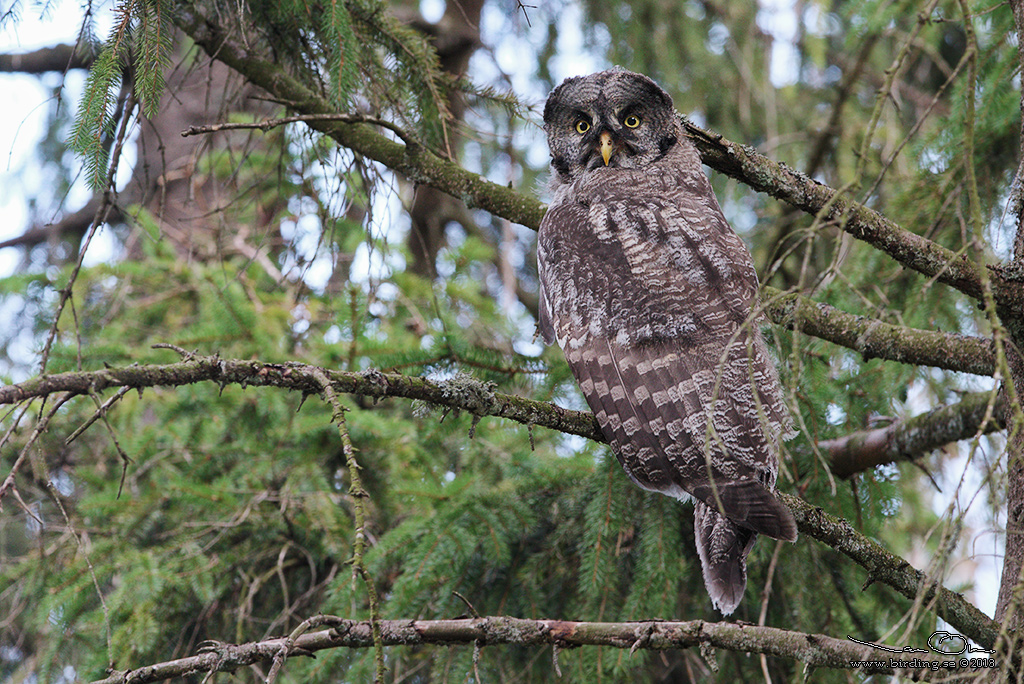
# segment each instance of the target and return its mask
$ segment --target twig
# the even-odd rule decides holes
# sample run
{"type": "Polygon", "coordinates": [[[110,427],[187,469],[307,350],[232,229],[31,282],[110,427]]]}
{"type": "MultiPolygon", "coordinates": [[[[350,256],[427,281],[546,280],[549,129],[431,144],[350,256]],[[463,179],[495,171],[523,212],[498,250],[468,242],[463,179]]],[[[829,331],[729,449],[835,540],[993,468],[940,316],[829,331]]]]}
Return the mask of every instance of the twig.
{"type": "Polygon", "coordinates": [[[472,604],[467,598],[457,591],[452,590],[452,594],[464,602],[469,611],[470,616],[476,618],[482,617],[481,616],[472,604]]]}
{"type": "Polygon", "coordinates": [[[517,9],[522,11],[525,19],[526,19],[528,27],[533,27],[528,14],[527,9],[536,9],[537,5],[528,5],[524,3],[520,0],[517,0],[517,9]]]}
{"type": "Polygon", "coordinates": [[[350,483],[349,491],[353,499],[353,508],[355,520],[355,536],[352,556],[353,582],[358,575],[366,584],[375,656],[375,684],[383,684],[385,672],[383,645],[380,623],[380,611],[378,595],[373,580],[366,567],[364,557],[366,546],[366,509],[365,502],[370,497],[363,484],[359,473],[360,467],[355,457],[355,451],[351,441],[344,415],[347,410],[341,403],[330,379],[322,369],[313,369],[313,375],[320,385],[323,398],[332,408],[332,420],[337,424],[349,473],[350,483]]]}
{"type": "Polygon", "coordinates": [[[121,460],[122,468],[121,477],[118,488],[117,499],[121,496],[126,478],[128,466],[134,462],[127,454],[122,447],[115,431],[108,419],[106,414],[107,408],[130,390],[130,388],[121,388],[108,402],[101,404],[99,397],[95,392],[89,393],[98,409],[99,416],[107,430],[113,444],[121,460]]]}
{"type": "Polygon", "coordinates": [[[184,137],[205,134],[209,134],[229,130],[235,130],[258,129],[265,132],[273,128],[291,123],[304,122],[338,122],[354,124],[363,123],[376,125],[391,131],[410,147],[420,144],[412,136],[403,129],[392,122],[382,119],[363,115],[341,114],[305,114],[269,119],[259,122],[226,122],[202,126],[191,126],[180,133],[184,137]]]}
{"type": "MultiPolygon", "coordinates": [[[[108,409],[130,391],[130,387],[122,387],[116,394],[97,406],[97,411],[78,428],[65,438],[65,445],[69,445],[89,428],[93,424],[104,415],[108,409]]],[[[98,399],[94,393],[94,397],[98,399]]]]}
{"type": "Polygon", "coordinates": [[[56,400],[55,405],[49,412],[39,418],[32,432],[28,437],[18,456],[4,480],[0,485],[0,511],[2,511],[2,501],[5,493],[13,487],[16,474],[28,457],[35,442],[46,430],[50,420],[68,400],[73,397],[73,393],[67,393],[56,400]]]}
{"type": "Polygon", "coordinates": [[[120,158],[127,135],[127,127],[136,103],[134,95],[129,95],[125,102],[119,129],[116,135],[116,143],[112,152],[104,187],[102,200],[86,233],[79,251],[78,257],[65,285],[59,292],[59,298],[55,311],[52,324],[49,330],[40,357],[39,373],[45,372],[52,346],[56,338],[59,322],[64,309],[71,296],[73,288],[83,264],[85,255],[100,226],[106,222],[113,208],[114,182],[120,158]]]}
{"type": "Polygon", "coordinates": [[[266,684],[273,684],[288,657],[295,654],[306,655],[312,655],[310,652],[295,646],[295,641],[312,628],[326,624],[333,626],[339,623],[341,619],[334,616],[322,615],[317,615],[302,621],[283,641],[280,648],[273,657],[272,665],[265,680],[266,684]]]}
{"type": "Polygon", "coordinates": [[[112,668],[115,661],[112,640],[112,633],[109,609],[99,582],[91,557],[90,549],[83,543],[82,536],[75,527],[62,500],[61,494],[57,489],[52,478],[46,478],[46,486],[53,500],[59,509],[67,527],[74,538],[79,551],[86,564],[98,600],[102,609],[105,639],[106,643],[108,664],[112,668]]]}

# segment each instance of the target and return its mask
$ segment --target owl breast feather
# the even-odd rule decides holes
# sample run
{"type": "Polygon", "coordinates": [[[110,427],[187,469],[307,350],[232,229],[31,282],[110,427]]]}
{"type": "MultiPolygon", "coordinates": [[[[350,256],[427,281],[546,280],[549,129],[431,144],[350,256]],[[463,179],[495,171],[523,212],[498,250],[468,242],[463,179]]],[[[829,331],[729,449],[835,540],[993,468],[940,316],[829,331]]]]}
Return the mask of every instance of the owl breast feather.
{"type": "Polygon", "coordinates": [[[606,186],[599,197],[582,204],[563,194],[563,201],[552,206],[542,223],[538,249],[543,271],[544,303],[551,307],[549,319],[563,321],[564,331],[552,330],[563,348],[571,341],[566,335],[571,328],[578,344],[582,331],[627,346],[672,339],[683,347],[702,344],[718,336],[730,334],[749,317],[758,282],[747,252],[723,220],[709,220],[708,207],[682,193],[656,197],[633,194],[614,196],[606,186]]]}

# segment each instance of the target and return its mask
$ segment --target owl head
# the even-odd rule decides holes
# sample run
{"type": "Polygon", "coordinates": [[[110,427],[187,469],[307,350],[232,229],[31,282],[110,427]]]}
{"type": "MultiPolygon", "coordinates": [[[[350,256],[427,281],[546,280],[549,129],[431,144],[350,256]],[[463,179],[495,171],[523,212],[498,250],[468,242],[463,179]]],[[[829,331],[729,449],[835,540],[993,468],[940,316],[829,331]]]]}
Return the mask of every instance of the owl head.
{"type": "Polygon", "coordinates": [[[681,131],[670,96],[651,79],[643,75],[617,68],[586,76],[568,78],[551,92],[544,108],[544,124],[557,182],[570,182],[583,175],[602,168],[638,169],[657,161],[679,141],[681,131]]]}

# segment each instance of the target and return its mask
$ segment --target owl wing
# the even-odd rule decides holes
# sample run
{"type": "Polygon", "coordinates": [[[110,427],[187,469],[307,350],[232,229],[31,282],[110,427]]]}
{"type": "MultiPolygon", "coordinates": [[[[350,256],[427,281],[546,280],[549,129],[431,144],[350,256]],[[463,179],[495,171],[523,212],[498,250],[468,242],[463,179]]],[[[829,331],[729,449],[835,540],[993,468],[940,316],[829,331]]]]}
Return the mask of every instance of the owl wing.
{"type": "Polygon", "coordinates": [[[560,344],[586,399],[620,462],[631,478],[641,487],[680,497],[686,492],[743,527],[781,539],[796,539],[793,515],[772,493],[777,465],[778,437],[789,433],[789,420],[773,365],[750,313],[758,282],[748,252],[726,223],[711,194],[711,201],[681,202],[670,198],[608,197],[593,203],[563,202],[554,204],[543,220],[538,243],[541,283],[541,331],[560,344]]]}

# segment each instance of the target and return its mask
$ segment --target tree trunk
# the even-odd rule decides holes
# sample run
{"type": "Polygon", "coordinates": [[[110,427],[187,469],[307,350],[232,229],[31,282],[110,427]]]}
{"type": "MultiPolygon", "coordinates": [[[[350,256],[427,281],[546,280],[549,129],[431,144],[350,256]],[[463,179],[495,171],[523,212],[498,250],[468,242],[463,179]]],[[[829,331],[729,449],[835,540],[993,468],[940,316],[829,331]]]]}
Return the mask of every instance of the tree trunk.
{"type": "MultiPolygon", "coordinates": [[[[1024,316],[1020,311],[1002,311],[1001,317],[1009,333],[1006,352],[1009,377],[1004,380],[1005,416],[1007,429],[1006,462],[1007,475],[1006,494],[1007,517],[1004,565],[994,619],[1001,623],[1008,640],[1005,652],[1018,654],[1024,625],[1024,579],[1021,574],[1024,567],[1024,424],[1019,398],[1024,386],[1024,316]],[[1008,401],[1012,397],[1018,401],[1008,401]]],[[[1012,189],[1011,200],[1017,219],[1017,231],[1012,262],[1006,270],[1017,277],[1024,271],[1024,200],[1020,184],[1020,174],[1024,167],[1024,128],[1022,128],[1017,187],[1012,189]]],[[[1020,42],[1024,34],[1024,1],[1010,0],[1018,37],[1018,56],[1020,63],[1024,66],[1024,45],[1020,42]]],[[[1022,122],[1024,127],[1024,93],[1021,102],[1022,122]]]]}
{"type": "MultiPolygon", "coordinates": [[[[461,222],[467,214],[465,204],[449,195],[429,186],[418,186],[416,190],[410,213],[412,225],[408,240],[408,248],[413,257],[412,271],[426,278],[436,278],[436,261],[438,253],[445,241],[445,228],[449,222],[461,222]]],[[[470,58],[480,44],[479,24],[483,0],[466,0],[462,2],[449,2],[441,20],[435,26],[415,19],[411,23],[430,36],[440,58],[442,68],[451,75],[460,76],[465,74],[470,58]]],[[[459,143],[455,128],[463,118],[465,107],[461,93],[456,92],[449,97],[448,106],[452,119],[448,127],[448,152],[451,158],[456,159],[459,143]]]]}

